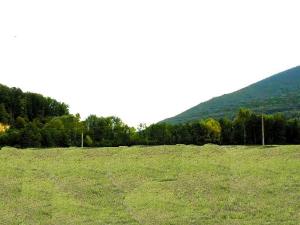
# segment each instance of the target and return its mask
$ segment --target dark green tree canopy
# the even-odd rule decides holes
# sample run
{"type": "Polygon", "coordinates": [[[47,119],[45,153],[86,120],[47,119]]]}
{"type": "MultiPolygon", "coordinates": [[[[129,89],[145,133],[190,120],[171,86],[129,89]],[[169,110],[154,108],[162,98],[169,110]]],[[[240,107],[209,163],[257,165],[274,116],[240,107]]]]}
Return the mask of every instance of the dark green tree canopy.
{"type": "Polygon", "coordinates": [[[60,116],[65,115],[69,113],[68,105],[59,102],[51,98],[43,96],[39,94],[27,92],[27,93],[22,92],[19,88],[10,88],[6,86],[0,84],[0,122],[13,124],[18,116],[28,119],[30,121],[36,118],[40,118],[42,121],[48,117],[60,116]]]}

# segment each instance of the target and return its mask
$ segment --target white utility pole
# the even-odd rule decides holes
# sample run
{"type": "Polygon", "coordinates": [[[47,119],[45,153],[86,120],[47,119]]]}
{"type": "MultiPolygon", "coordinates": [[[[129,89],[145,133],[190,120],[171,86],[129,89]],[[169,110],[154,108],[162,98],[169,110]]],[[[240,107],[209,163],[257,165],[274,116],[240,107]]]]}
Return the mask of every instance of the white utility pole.
{"type": "Polygon", "coordinates": [[[81,137],[81,148],[83,148],[83,132],[82,130],[81,137]]]}
{"type": "Polygon", "coordinates": [[[265,137],[264,124],[264,117],[262,112],[262,120],[261,118],[262,122],[262,144],[264,147],[265,143],[265,137]]]}

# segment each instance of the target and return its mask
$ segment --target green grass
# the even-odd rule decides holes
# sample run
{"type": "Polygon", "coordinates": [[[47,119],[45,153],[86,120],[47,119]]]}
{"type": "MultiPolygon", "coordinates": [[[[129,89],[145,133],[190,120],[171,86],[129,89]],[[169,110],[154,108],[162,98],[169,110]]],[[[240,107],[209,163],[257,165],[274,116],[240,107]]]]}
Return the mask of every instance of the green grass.
{"type": "Polygon", "coordinates": [[[47,224],[88,224],[92,225],[101,224],[151,224],[160,225],[225,224],[236,225],[249,224],[253,225],[266,224],[299,224],[300,218],[300,146],[280,146],[269,148],[233,146],[221,146],[207,145],[202,147],[182,145],[178,146],[133,147],[86,149],[82,150],[78,148],[37,150],[33,149],[20,150],[9,148],[3,148],[0,152],[0,224],[20,224],[24,225],[47,224]]]}

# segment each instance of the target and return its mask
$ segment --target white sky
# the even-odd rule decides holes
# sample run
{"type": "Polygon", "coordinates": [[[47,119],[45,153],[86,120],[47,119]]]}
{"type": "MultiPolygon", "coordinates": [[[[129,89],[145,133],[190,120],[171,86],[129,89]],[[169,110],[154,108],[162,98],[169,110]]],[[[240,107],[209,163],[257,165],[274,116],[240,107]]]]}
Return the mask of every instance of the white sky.
{"type": "Polygon", "coordinates": [[[0,83],[21,88],[25,91],[37,92],[68,103],[72,113],[80,113],[84,119],[89,113],[101,116],[117,115],[133,127],[140,123],[153,123],[175,115],[203,101],[222,94],[234,91],[254,82],[286,69],[299,65],[300,55],[300,1],[282,0],[219,0],[194,1],[188,0],[117,0],[96,1],[88,0],[0,0],[0,83]]]}

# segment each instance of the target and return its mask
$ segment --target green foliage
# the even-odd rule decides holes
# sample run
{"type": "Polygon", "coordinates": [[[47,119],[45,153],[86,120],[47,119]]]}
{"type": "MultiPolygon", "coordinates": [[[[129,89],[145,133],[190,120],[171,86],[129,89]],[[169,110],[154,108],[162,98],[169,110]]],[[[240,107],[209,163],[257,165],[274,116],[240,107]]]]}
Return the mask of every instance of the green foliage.
{"type": "Polygon", "coordinates": [[[64,146],[62,147],[76,146],[80,146],[81,140],[81,132],[82,132],[84,128],[82,122],[81,124],[80,119],[78,116],[68,115],[67,115],[59,117],[55,117],[45,124],[42,130],[43,138],[43,145],[49,147],[64,146]]]}
{"type": "Polygon", "coordinates": [[[224,145],[225,144],[232,144],[233,142],[233,130],[234,132],[233,126],[233,122],[230,120],[226,118],[223,118],[219,120],[219,123],[221,127],[221,137],[220,144],[224,145]]]}
{"type": "Polygon", "coordinates": [[[5,124],[9,124],[10,120],[10,117],[6,110],[5,106],[2,102],[0,105],[0,122],[5,124]]]}
{"type": "Polygon", "coordinates": [[[286,120],[282,114],[274,114],[276,115],[271,115],[265,116],[265,125],[266,139],[267,143],[271,143],[284,144],[286,143],[286,120]]]}
{"type": "Polygon", "coordinates": [[[27,119],[31,121],[37,118],[43,120],[49,117],[60,116],[64,115],[69,114],[68,106],[64,103],[61,103],[55,100],[48,97],[45,97],[39,94],[33,93],[23,93],[20,89],[16,88],[9,88],[6,86],[0,84],[0,122],[9,123],[12,125],[17,117],[22,117],[27,119]]]}
{"type": "Polygon", "coordinates": [[[114,146],[127,145],[131,145],[131,138],[133,134],[132,128],[123,123],[121,119],[117,117],[98,117],[94,115],[90,115],[84,122],[86,130],[87,135],[89,135],[93,141],[93,146],[114,146]]]}
{"type": "Polygon", "coordinates": [[[148,143],[147,144],[153,145],[170,144],[172,143],[172,139],[171,126],[167,124],[163,123],[158,123],[160,124],[154,124],[150,126],[145,130],[147,138],[148,143]]]}
{"type": "Polygon", "coordinates": [[[211,118],[205,120],[203,124],[206,130],[207,136],[206,143],[220,143],[221,137],[221,129],[222,129],[219,122],[211,118]]]}
{"type": "MultiPolygon", "coordinates": [[[[203,145],[207,143],[213,143],[226,145],[237,144],[257,145],[262,143],[262,115],[253,112],[247,109],[241,109],[234,120],[224,119],[216,120],[211,118],[190,123],[173,125],[165,123],[154,124],[148,127],[144,126],[136,130],[126,125],[118,117],[99,117],[92,115],[88,117],[85,121],[80,121],[80,116],[67,115],[58,117],[54,117],[42,123],[38,118],[31,122],[19,116],[15,122],[15,126],[0,135],[0,145],[7,145],[19,147],[59,147],[81,146],[81,134],[84,133],[84,146],[92,147],[105,146],[155,145],[182,144],[188,144],[203,145]]],[[[273,115],[264,115],[265,137],[266,144],[300,144],[300,123],[298,119],[287,119],[281,114],[275,114],[273,115]]]]}
{"type": "Polygon", "coordinates": [[[14,126],[15,124],[15,128],[20,129],[21,129],[25,128],[26,124],[26,120],[22,117],[20,116],[19,115],[16,119],[14,126]]]}
{"type": "Polygon", "coordinates": [[[19,144],[23,147],[41,147],[41,143],[42,139],[40,128],[38,126],[36,122],[30,122],[26,124],[26,126],[22,129],[20,131],[20,139],[19,144]]]}
{"type": "Polygon", "coordinates": [[[247,134],[248,126],[246,125],[250,124],[250,119],[252,115],[252,112],[248,109],[240,109],[235,119],[236,126],[236,128],[241,128],[241,130],[239,129],[235,129],[241,134],[242,132],[243,136],[243,143],[246,144],[247,142],[247,134]]]}
{"type": "Polygon", "coordinates": [[[88,135],[85,136],[85,142],[84,140],[85,146],[92,147],[93,146],[93,142],[92,138],[88,135]]]}
{"type": "MultiPolygon", "coordinates": [[[[235,144],[257,145],[262,143],[262,115],[255,113],[248,109],[241,109],[234,119],[235,120],[223,119],[215,120],[210,118],[205,120],[196,121],[184,124],[178,124],[174,125],[163,123],[152,125],[139,133],[141,140],[144,140],[144,144],[191,144],[202,145],[208,143],[220,143],[224,145],[235,144]]],[[[300,143],[299,139],[300,129],[298,119],[288,120],[281,114],[275,114],[273,115],[264,115],[265,139],[266,144],[279,144],[300,143]]]]}
{"type": "Polygon", "coordinates": [[[287,121],[286,126],[286,142],[289,143],[296,144],[300,143],[300,121],[296,119],[291,119],[287,121]]]}
{"type": "Polygon", "coordinates": [[[206,102],[200,104],[172,118],[162,121],[173,124],[184,123],[192,121],[197,121],[201,119],[212,118],[218,119],[226,117],[232,119],[236,114],[240,108],[247,108],[257,113],[261,112],[262,109],[265,114],[283,113],[287,117],[299,117],[300,111],[300,66],[270,77],[233,93],[214,98],[206,102]]]}

